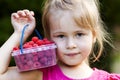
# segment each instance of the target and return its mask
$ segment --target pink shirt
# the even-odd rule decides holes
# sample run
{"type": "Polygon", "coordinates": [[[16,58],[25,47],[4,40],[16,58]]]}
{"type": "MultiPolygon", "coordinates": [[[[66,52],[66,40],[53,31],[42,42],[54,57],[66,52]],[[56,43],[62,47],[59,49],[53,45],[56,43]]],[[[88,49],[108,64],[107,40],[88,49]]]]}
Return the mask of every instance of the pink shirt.
{"type": "Polygon", "coordinates": [[[43,71],[43,80],[120,80],[120,74],[111,74],[105,71],[96,69],[97,68],[92,69],[94,70],[93,74],[89,77],[84,79],[73,79],[68,77],[63,74],[63,73],[60,69],[58,65],[56,65],[54,66],[42,69],[41,71],[43,71]]]}

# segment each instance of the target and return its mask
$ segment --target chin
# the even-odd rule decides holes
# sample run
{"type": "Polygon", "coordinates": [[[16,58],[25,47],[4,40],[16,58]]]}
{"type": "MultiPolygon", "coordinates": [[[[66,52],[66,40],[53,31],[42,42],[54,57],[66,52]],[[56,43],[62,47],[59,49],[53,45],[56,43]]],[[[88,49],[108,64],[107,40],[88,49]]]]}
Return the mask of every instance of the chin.
{"type": "Polygon", "coordinates": [[[70,67],[75,67],[81,65],[79,64],[65,64],[70,67]]]}
{"type": "Polygon", "coordinates": [[[80,65],[82,63],[68,63],[62,62],[63,65],[70,67],[75,67],[80,65]]]}

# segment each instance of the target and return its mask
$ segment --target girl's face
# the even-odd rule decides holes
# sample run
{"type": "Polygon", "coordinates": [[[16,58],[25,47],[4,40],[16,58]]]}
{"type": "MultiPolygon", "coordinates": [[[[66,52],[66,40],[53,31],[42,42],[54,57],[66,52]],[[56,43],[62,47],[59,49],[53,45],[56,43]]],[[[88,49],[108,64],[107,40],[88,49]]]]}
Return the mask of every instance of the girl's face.
{"type": "Polygon", "coordinates": [[[82,62],[86,60],[86,59],[89,55],[91,52],[92,47],[95,40],[95,38],[92,34],[91,30],[87,29],[85,29],[81,27],[76,24],[71,16],[72,16],[69,12],[67,13],[68,12],[64,13],[61,17],[58,16],[54,17],[56,16],[51,16],[50,19],[50,35],[51,39],[55,42],[57,46],[57,50],[58,60],[67,65],[72,66],[78,65],[82,63],[82,62]]]}

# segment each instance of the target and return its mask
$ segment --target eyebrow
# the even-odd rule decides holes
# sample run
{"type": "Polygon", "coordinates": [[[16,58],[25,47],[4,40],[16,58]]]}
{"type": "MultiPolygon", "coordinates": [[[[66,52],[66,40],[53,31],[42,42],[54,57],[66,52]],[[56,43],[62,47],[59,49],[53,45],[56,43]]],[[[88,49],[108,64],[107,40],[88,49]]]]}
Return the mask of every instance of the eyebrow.
{"type": "Polygon", "coordinates": [[[64,32],[53,32],[54,35],[61,34],[67,34],[64,32]]]}

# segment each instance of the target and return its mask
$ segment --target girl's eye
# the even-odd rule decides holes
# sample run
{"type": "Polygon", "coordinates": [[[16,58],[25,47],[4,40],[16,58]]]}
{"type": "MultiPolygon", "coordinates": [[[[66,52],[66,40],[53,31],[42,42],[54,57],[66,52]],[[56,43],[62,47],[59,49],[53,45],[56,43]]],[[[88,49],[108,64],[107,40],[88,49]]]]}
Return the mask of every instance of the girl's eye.
{"type": "Polygon", "coordinates": [[[62,38],[66,37],[63,35],[58,35],[57,37],[62,38]]]}
{"type": "Polygon", "coordinates": [[[77,33],[77,35],[75,36],[80,37],[84,35],[85,34],[81,33],[77,33]]]}

